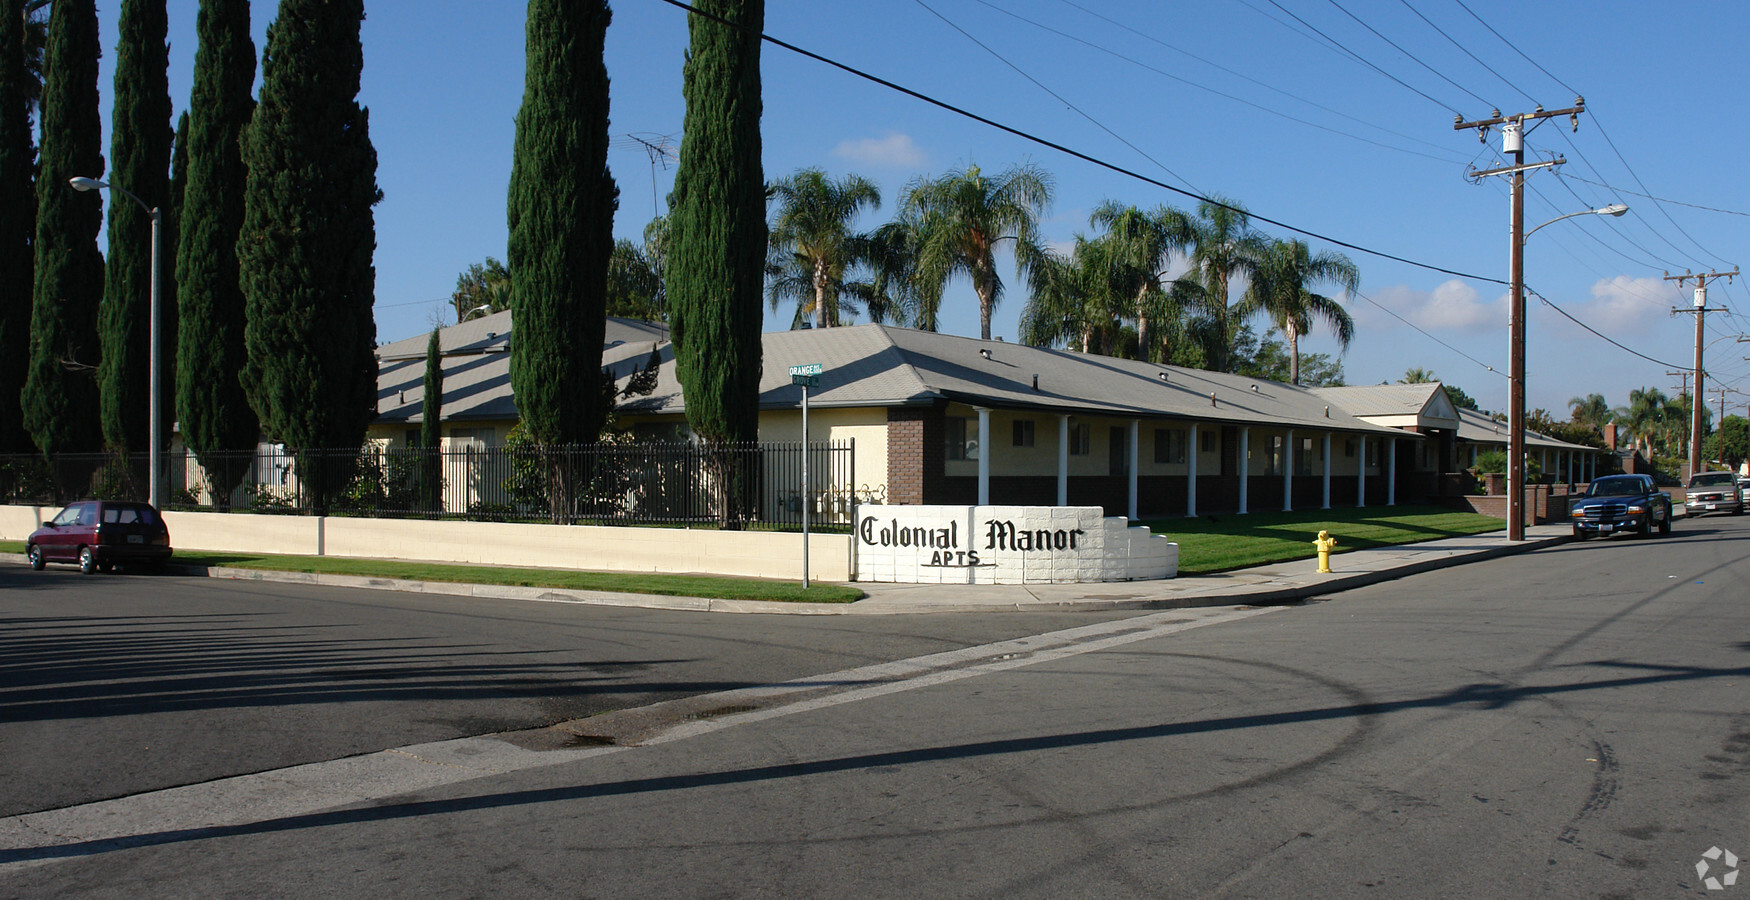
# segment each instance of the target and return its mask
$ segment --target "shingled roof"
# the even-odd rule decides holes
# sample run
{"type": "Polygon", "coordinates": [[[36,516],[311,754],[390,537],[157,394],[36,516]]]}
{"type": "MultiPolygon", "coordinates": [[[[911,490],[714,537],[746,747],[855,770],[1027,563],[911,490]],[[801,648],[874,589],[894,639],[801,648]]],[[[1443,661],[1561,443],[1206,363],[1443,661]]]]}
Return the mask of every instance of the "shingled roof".
{"type": "MultiPolygon", "coordinates": [[[[873,324],[764,334],[760,408],[791,409],[800,406],[801,390],[789,384],[790,365],[819,362],[825,371],[808,399],[814,408],[922,406],[948,401],[1003,409],[1313,429],[1412,437],[1403,431],[1367,422],[1312,389],[1255,378],[873,324]]],[[[444,418],[460,420],[515,419],[505,353],[496,323],[455,339],[456,355],[445,355],[444,418]]],[[[654,393],[621,401],[621,413],[676,414],[685,412],[684,397],[674,372],[672,346],[648,329],[610,348],[603,360],[623,380],[657,348],[662,361],[654,393]]],[[[423,370],[423,337],[385,346],[379,380],[379,422],[418,421],[423,370]],[[417,357],[388,352],[416,340],[421,345],[417,357]]],[[[465,328],[508,314],[502,313],[454,328],[465,328]]]]}

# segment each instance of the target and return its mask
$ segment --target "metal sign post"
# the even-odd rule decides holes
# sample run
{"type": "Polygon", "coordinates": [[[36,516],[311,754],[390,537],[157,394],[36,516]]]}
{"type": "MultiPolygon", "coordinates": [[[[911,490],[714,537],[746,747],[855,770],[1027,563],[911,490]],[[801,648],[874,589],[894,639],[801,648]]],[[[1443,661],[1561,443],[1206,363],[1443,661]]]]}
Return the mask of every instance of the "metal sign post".
{"type": "Polygon", "coordinates": [[[810,560],[809,555],[809,515],[812,499],[810,490],[809,463],[808,398],[809,387],[817,387],[824,367],[816,363],[789,366],[792,384],[802,388],[802,462],[801,471],[802,489],[801,493],[802,533],[802,585],[805,590],[809,587],[810,560]]]}

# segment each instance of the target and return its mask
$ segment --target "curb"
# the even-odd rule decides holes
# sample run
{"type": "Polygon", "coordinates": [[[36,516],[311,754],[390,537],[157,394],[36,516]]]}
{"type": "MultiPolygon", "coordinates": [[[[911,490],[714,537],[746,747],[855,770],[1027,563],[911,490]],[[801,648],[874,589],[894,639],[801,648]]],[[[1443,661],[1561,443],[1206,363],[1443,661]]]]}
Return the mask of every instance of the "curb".
{"type": "MultiPolygon", "coordinates": [[[[740,600],[411,580],[365,576],[324,574],[169,564],[164,571],[180,575],[266,583],[298,584],[451,596],[648,609],[721,613],[805,615],[892,615],[981,612],[1082,612],[1177,609],[1228,606],[1268,606],[1297,604],[1312,598],[1469,563],[1481,562],[1572,542],[1572,536],[1564,534],[1333,578],[1315,583],[1193,596],[1126,599],[1044,599],[995,603],[932,602],[927,605],[902,605],[872,597],[846,604],[826,604],[740,600]]],[[[26,565],[23,554],[0,554],[0,561],[26,565]]]]}

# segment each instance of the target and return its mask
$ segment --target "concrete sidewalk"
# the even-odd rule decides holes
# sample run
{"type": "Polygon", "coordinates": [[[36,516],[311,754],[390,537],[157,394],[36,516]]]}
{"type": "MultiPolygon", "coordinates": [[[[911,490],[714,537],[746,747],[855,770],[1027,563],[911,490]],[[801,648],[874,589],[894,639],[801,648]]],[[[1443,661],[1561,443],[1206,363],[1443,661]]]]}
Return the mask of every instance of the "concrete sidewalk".
{"type": "MultiPolygon", "coordinates": [[[[262,571],[248,569],[183,567],[183,572],[217,578],[463,596],[695,611],[816,615],[899,614],[983,611],[1155,609],[1289,603],[1422,572],[1553,546],[1572,539],[1569,525],[1530,526],[1522,543],[1510,543],[1503,532],[1344,552],[1332,556],[1332,573],[1319,575],[1310,552],[1307,559],[1215,574],[1151,581],[1075,584],[998,585],[933,585],[857,583],[869,596],[852,604],[785,603],[402,580],[389,578],[262,571]]],[[[8,561],[24,564],[23,555],[0,555],[8,561]]]]}

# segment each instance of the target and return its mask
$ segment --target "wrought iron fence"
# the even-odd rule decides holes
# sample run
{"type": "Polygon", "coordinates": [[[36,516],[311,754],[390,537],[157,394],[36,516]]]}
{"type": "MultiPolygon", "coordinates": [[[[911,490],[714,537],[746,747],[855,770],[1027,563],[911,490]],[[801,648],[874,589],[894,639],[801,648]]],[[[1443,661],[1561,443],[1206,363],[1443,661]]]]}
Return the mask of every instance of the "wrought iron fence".
{"type": "MultiPolygon", "coordinates": [[[[253,453],[209,454],[203,457],[184,451],[165,452],[166,508],[189,510],[231,509],[265,513],[349,515],[595,524],[729,524],[776,527],[799,526],[806,503],[812,525],[848,527],[856,504],[884,502],[885,487],[855,486],[853,444],[843,442],[774,442],[710,446],[686,442],[607,443],[542,450],[532,445],[474,446],[444,451],[419,447],[386,447],[373,442],[358,450],[292,450],[265,444],[253,453]],[[803,452],[808,453],[809,485],[802,482],[803,452]]],[[[0,456],[0,503],[52,505],[83,497],[145,499],[148,492],[146,453],[130,455],[66,454],[47,460],[39,456],[0,456]]]]}

